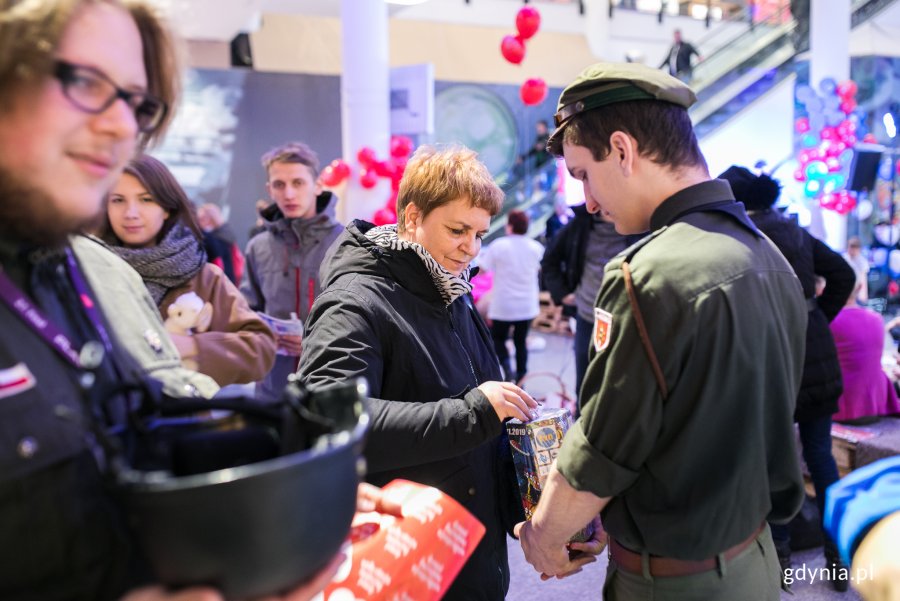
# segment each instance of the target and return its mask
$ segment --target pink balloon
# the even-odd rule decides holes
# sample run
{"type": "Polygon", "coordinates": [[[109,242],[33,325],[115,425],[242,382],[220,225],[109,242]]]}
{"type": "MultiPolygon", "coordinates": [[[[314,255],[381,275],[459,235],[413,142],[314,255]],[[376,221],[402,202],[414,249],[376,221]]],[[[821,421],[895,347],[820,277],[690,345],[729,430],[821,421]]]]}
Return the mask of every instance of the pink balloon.
{"type": "Polygon", "coordinates": [[[803,182],[807,180],[806,175],[803,169],[799,168],[794,171],[794,176],[795,180],[799,182],[803,182]]]}
{"type": "Polygon", "coordinates": [[[874,143],[878,140],[877,139],[874,134],[870,133],[867,133],[863,138],[863,142],[870,143],[874,143]]]}
{"type": "Polygon", "coordinates": [[[525,81],[520,88],[520,97],[524,104],[530,106],[540,104],[546,98],[548,90],[546,84],[543,79],[537,78],[532,78],[525,81]]]}
{"type": "Polygon", "coordinates": [[[328,165],[321,171],[320,178],[321,182],[326,186],[331,187],[339,185],[342,180],[337,172],[332,165],[328,165]]]}
{"type": "Polygon", "coordinates": [[[390,155],[396,159],[407,157],[410,153],[412,149],[412,141],[408,138],[404,136],[392,136],[390,143],[390,155]]]}
{"type": "Polygon", "coordinates": [[[839,97],[843,99],[849,99],[854,97],[858,90],[857,84],[852,80],[848,80],[843,82],[838,85],[836,90],[839,97]]]}
{"type": "Polygon", "coordinates": [[[344,160],[340,159],[335,159],[330,165],[334,171],[339,175],[340,181],[342,181],[349,177],[351,171],[349,166],[344,160]]]}
{"type": "Polygon", "coordinates": [[[833,127],[824,127],[819,135],[822,140],[837,140],[839,137],[837,130],[833,127]]]}
{"type": "Polygon", "coordinates": [[[385,208],[382,208],[375,212],[373,219],[373,223],[377,226],[391,224],[396,222],[396,216],[391,212],[385,208]]]}
{"type": "Polygon", "coordinates": [[[394,169],[393,165],[386,161],[376,161],[372,164],[372,168],[377,175],[381,177],[392,177],[394,169]]]}
{"type": "Polygon", "coordinates": [[[808,132],[810,129],[810,125],[808,117],[801,117],[795,120],[795,131],[802,134],[808,132]]]}
{"type": "Polygon", "coordinates": [[[363,169],[360,174],[359,179],[360,185],[366,189],[370,189],[376,186],[378,177],[376,173],[372,170],[367,169],[363,169]]]}
{"type": "Polygon", "coordinates": [[[842,165],[837,157],[829,156],[825,160],[829,172],[834,173],[839,171],[842,169],[842,165]]]}
{"type": "Polygon", "coordinates": [[[539,11],[532,7],[526,6],[518,11],[515,22],[517,30],[522,39],[526,40],[532,37],[538,30],[540,26],[541,18],[539,11]]]}
{"type": "Polygon", "coordinates": [[[521,38],[514,36],[508,35],[503,37],[501,44],[501,53],[506,60],[513,64],[520,64],[524,58],[525,54],[525,47],[521,38]]]}
{"type": "Polygon", "coordinates": [[[368,147],[362,147],[357,154],[357,159],[359,163],[365,167],[370,167],[377,159],[376,153],[372,148],[368,147]]]}
{"type": "Polygon", "coordinates": [[[853,112],[857,105],[856,101],[850,98],[843,100],[840,104],[840,110],[846,114],[853,112]]]}

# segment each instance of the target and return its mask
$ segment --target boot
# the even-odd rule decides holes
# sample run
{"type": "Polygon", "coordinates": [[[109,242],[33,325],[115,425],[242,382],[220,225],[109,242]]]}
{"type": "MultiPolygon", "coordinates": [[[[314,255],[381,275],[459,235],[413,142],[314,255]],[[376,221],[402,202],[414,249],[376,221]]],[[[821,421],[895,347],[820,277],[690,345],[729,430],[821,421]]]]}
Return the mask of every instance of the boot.
{"type": "Polygon", "coordinates": [[[793,595],[794,594],[789,583],[786,580],[785,575],[787,570],[791,568],[791,550],[789,541],[774,541],[777,555],[781,572],[781,578],[782,582],[781,586],[782,590],[789,594],[793,595]]]}
{"type": "Polygon", "coordinates": [[[843,593],[847,591],[849,587],[849,567],[843,561],[835,544],[827,534],[824,534],[824,541],[823,550],[825,558],[825,567],[829,570],[831,577],[831,584],[835,591],[843,593]]]}

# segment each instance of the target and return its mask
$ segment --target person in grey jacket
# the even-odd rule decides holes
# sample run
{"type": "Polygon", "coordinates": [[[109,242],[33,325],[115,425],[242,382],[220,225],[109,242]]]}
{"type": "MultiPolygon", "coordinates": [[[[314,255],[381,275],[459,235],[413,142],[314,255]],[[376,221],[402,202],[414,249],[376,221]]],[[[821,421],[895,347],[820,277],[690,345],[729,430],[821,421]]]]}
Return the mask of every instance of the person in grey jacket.
{"type": "MultiPolygon", "coordinates": [[[[267,190],[274,203],[260,214],[266,222],[266,230],[251,239],[246,248],[246,265],[241,291],[252,308],[279,319],[290,319],[294,313],[305,324],[314,301],[320,290],[319,270],[326,252],[344,228],[333,219],[336,198],[330,191],[323,191],[318,179],[319,162],[316,154],[306,144],[295,142],[275,148],[263,155],[262,162],[267,174],[267,190]]],[[[275,365],[264,380],[257,384],[256,395],[260,400],[273,400],[279,397],[289,375],[295,371],[302,346],[302,336],[279,335],[275,365]]]]}

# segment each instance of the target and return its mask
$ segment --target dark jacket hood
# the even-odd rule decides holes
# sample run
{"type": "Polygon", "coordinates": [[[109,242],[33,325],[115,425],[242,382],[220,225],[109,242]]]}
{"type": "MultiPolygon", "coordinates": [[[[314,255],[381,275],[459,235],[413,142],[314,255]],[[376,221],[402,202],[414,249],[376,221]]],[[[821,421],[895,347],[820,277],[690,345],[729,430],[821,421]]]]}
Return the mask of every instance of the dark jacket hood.
{"type": "Polygon", "coordinates": [[[337,239],[321,271],[322,285],[326,288],[343,276],[359,274],[382,278],[394,281],[415,295],[428,302],[443,304],[442,298],[421,258],[412,249],[396,250],[381,247],[365,236],[376,225],[362,220],[353,220],[337,239]]]}

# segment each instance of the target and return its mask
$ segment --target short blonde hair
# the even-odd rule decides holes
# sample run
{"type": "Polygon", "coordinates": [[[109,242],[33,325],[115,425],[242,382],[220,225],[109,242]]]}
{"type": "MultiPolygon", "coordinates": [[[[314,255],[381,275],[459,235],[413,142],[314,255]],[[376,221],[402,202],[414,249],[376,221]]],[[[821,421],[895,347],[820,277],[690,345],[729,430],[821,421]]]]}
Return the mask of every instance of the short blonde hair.
{"type": "Polygon", "coordinates": [[[462,146],[451,146],[439,148],[432,146],[421,146],[409,160],[399,186],[397,199],[398,233],[405,233],[405,221],[402,217],[408,204],[413,204],[421,213],[423,218],[439,207],[462,198],[467,198],[471,206],[483,209],[493,216],[500,212],[504,199],[504,195],[483,163],[477,159],[477,152],[462,146]]]}
{"type": "Polygon", "coordinates": [[[0,88],[5,91],[0,97],[0,113],[8,111],[20,94],[36,90],[53,72],[56,51],[65,30],[81,9],[90,6],[104,4],[120,7],[130,14],[141,35],[144,65],[148,82],[148,92],[166,103],[169,110],[154,132],[139,134],[140,146],[146,146],[161,138],[170,122],[180,91],[180,56],[179,47],[168,26],[155,8],[142,0],[0,0],[0,88]]]}
{"type": "Polygon", "coordinates": [[[266,171],[267,181],[269,176],[269,171],[272,165],[276,163],[289,163],[306,165],[310,170],[314,178],[318,177],[319,165],[318,155],[307,145],[301,142],[289,142],[274,148],[266,152],[261,158],[261,162],[266,171]]]}

